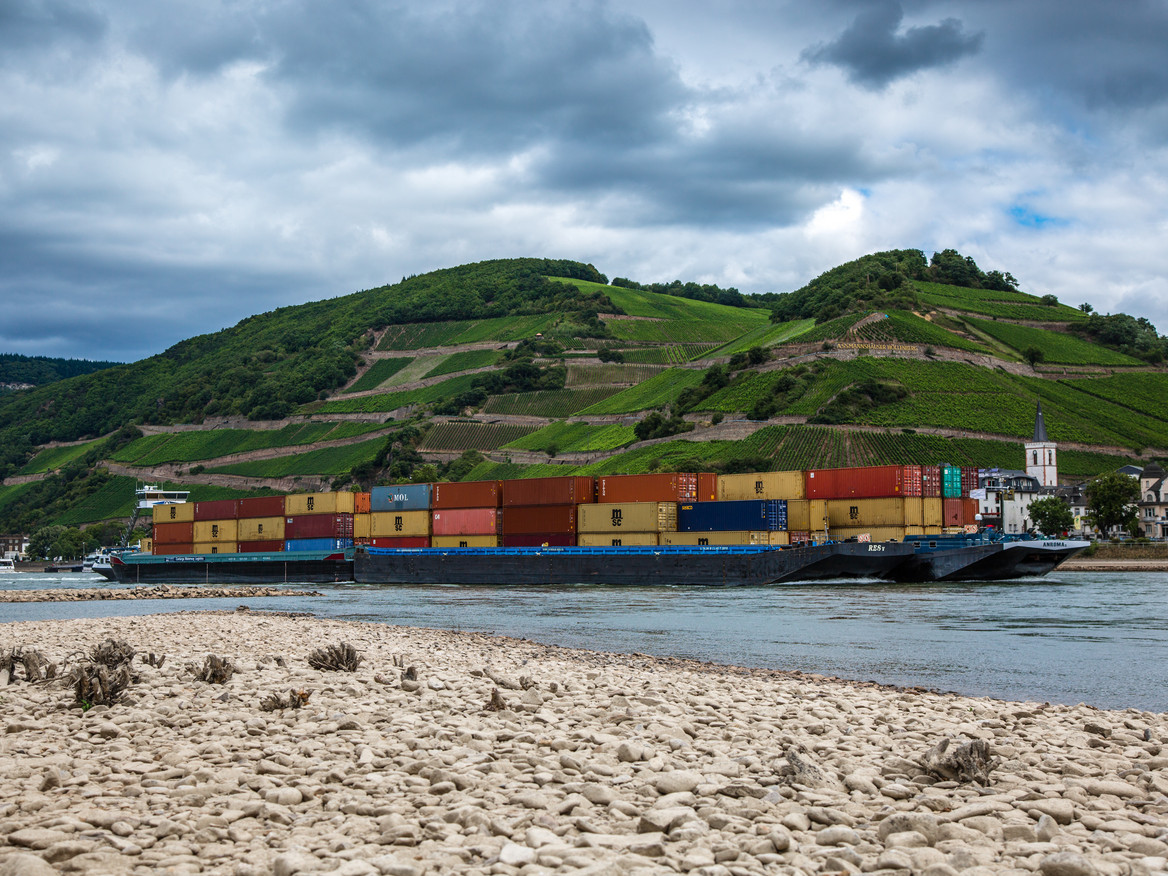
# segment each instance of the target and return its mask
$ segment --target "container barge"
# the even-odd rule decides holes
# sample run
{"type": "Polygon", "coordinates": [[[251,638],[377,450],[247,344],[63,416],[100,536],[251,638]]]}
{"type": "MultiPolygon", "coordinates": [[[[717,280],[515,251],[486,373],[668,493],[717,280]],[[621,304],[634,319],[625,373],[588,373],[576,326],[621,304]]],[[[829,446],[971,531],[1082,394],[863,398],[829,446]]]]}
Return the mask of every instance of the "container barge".
{"type": "Polygon", "coordinates": [[[286,583],[341,583],[353,581],[353,552],[352,548],[343,550],[258,553],[224,553],[157,555],[138,553],[112,557],[111,566],[115,579],[120,583],[145,584],[261,584],[286,583]]]}

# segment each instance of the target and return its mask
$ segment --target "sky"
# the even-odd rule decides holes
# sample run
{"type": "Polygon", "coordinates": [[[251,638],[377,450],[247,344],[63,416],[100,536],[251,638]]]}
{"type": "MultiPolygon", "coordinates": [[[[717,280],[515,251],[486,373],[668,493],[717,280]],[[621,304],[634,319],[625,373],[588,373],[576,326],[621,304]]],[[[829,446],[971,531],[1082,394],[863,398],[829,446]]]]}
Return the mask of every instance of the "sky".
{"type": "Polygon", "coordinates": [[[791,291],[840,263],[884,249],[959,250],[987,270],[1010,271],[1026,292],[1144,317],[1168,333],[1168,0],[721,0],[717,4],[692,0],[425,0],[5,0],[0,5],[0,352],[131,362],[264,311],[396,282],[404,276],[486,259],[530,256],[587,261],[612,278],[713,283],[751,293],[791,291]]]}

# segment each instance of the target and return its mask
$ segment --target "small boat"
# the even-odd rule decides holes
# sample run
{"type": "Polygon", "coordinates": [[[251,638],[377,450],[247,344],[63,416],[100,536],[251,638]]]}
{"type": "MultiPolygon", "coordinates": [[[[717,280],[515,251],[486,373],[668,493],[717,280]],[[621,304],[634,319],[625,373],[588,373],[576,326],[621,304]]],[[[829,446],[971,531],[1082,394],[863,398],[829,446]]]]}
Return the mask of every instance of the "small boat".
{"type": "Polygon", "coordinates": [[[17,571],[15,567],[15,562],[12,558],[0,557],[0,574],[5,573],[13,573],[17,571]]]}

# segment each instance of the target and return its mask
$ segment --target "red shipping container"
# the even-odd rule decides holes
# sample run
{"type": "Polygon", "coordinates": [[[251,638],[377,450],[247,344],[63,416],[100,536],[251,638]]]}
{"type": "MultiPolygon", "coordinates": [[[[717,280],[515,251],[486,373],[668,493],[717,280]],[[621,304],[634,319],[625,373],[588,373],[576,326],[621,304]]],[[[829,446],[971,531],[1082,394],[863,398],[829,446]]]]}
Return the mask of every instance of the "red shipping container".
{"type": "Polygon", "coordinates": [[[281,517],[285,514],[285,496],[252,497],[238,500],[238,518],[242,519],[251,518],[281,517]]]}
{"type": "Polygon", "coordinates": [[[371,492],[357,492],[354,497],[354,509],[355,513],[371,513],[371,492]]]}
{"type": "Polygon", "coordinates": [[[500,507],[502,496],[501,481],[480,481],[461,483],[445,483],[433,484],[431,492],[431,509],[462,508],[500,507]]]}
{"type": "Polygon", "coordinates": [[[576,546],[576,538],[574,534],[566,533],[529,533],[527,534],[502,535],[502,547],[539,547],[545,545],[552,547],[576,546]]]}
{"type": "Polygon", "coordinates": [[[177,544],[160,544],[155,542],[153,549],[153,555],[166,555],[193,554],[193,543],[177,544]]]}
{"type": "Polygon", "coordinates": [[[243,553],[259,553],[284,552],[284,540],[260,540],[258,541],[244,541],[238,543],[238,552],[243,553]]]}
{"type": "Polygon", "coordinates": [[[547,505],[560,505],[592,503],[595,499],[595,478],[587,476],[555,477],[505,480],[502,485],[503,500],[501,504],[505,507],[547,505]]]}
{"type": "Polygon", "coordinates": [[[238,517],[238,500],[231,499],[201,502],[195,502],[194,521],[235,519],[238,517]]]}
{"type": "Polygon", "coordinates": [[[446,509],[432,512],[431,530],[433,535],[486,535],[495,534],[501,531],[501,511],[494,508],[469,508],[465,509],[446,509]]]}
{"type": "Polygon", "coordinates": [[[807,499],[868,498],[883,498],[904,496],[906,473],[912,481],[913,474],[906,472],[907,466],[874,466],[833,469],[813,469],[805,472],[805,491],[807,499]]]}
{"type": "Polygon", "coordinates": [[[504,508],[502,514],[502,531],[504,535],[521,534],[557,533],[573,535],[576,531],[576,505],[541,505],[504,508]]]}
{"type": "Polygon", "coordinates": [[[717,475],[714,473],[698,473],[698,496],[696,501],[717,501],[717,475]]]}
{"type": "Polygon", "coordinates": [[[922,490],[922,467],[918,465],[904,466],[904,480],[903,495],[911,497],[919,497],[923,495],[922,490]]]}
{"type": "Polygon", "coordinates": [[[944,498],[942,501],[942,525],[948,527],[963,526],[965,522],[964,519],[964,510],[963,500],[956,498],[944,498]]]}
{"type": "Polygon", "coordinates": [[[318,538],[329,538],[333,539],[353,537],[353,514],[328,515],[324,514],[290,516],[285,518],[285,539],[318,538]]]}
{"type": "Polygon", "coordinates": [[[799,530],[797,531],[788,531],[789,543],[793,545],[798,544],[804,544],[810,541],[810,532],[799,530]]]}
{"type": "Polygon", "coordinates": [[[922,474],[922,490],[921,495],[926,498],[935,498],[942,497],[943,493],[943,479],[941,467],[938,465],[921,466],[922,474]]]}
{"type": "Polygon", "coordinates": [[[962,525],[970,525],[978,523],[976,517],[979,511],[979,504],[976,499],[962,498],[962,525]]]}
{"type": "Polygon", "coordinates": [[[698,475],[691,473],[665,473],[660,474],[605,476],[597,479],[597,501],[601,503],[697,501],[698,493],[698,475]]]}
{"type": "Polygon", "coordinates": [[[371,539],[371,546],[381,548],[426,548],[430,547],[430,538],[423,536],[416,536],[414,537],[380,537],[371,539]]]}
{"type": "Polygon", "coordinates": [[[961,472],[961,491],[962,497],[968,497],[971,491],[979,488],[980,482],[977,468],[973,467],[962,467],[961,472]]]}
{"type": "Polygon", "coordinates": [[[186,523],[155,523],[153,529],[153,538],[155,543],[171,545],[176,544],[193,544],[193,522],[186,523]]]}

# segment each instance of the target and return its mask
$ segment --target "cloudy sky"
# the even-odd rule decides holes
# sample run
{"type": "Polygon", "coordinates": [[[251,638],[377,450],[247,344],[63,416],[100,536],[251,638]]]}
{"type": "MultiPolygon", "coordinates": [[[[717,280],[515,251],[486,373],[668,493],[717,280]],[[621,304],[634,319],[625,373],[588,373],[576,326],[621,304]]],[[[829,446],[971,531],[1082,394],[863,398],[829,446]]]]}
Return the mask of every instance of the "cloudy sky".
{"type": "Polygon", "coordinates": [[[839,262],[888,248],[959,249],[985,268],[1012,271],[1026,291],[1144,316],[1168,333],[1168,3],[1163,0],[818,0],[572,0],[415,0],[3,0],[0,14],[0,352],[133,360],[255,313],[397,281],[401,276],[488,258],[542,255],[591,262],[611,277],[712,282],[749,292],[790,291],[839,262]]]}

